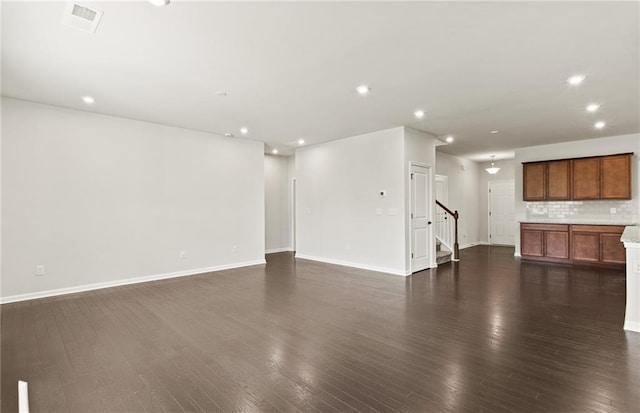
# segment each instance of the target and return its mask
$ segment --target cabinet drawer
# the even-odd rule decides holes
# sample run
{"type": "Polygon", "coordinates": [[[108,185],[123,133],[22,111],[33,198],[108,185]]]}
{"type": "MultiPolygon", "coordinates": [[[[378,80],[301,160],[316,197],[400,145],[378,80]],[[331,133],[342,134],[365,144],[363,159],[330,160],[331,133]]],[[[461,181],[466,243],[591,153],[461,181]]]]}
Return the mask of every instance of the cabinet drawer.
{"type": "Polygon", "coordinates": [[[521,223],[521,229],[526,230],[549,231],[562,231],[569,232],[569,225],[561,224],[548,224],[526,223],[521,223]]]}
{"type": "Polygon", "coordinates": [[[625,226],[603,225],[571,225],[571,232],[591,232],[602,233],[621,234],[624,230],[625,226]]]}

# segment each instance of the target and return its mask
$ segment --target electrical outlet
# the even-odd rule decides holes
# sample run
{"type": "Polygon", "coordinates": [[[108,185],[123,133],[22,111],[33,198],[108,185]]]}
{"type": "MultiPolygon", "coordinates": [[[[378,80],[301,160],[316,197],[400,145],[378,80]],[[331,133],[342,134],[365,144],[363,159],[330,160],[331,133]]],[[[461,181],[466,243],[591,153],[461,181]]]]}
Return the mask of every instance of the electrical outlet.
{"type": "Polygon", "coordinates": [[[37,276],[41,276],[45,275],[45,269],[44,265],[37,265],[35,268],[35,275],[37,276]]]}
{"type": "Polygon", "coordinates": [[[238,251],[238,246],[236,245],[235,244],[232,248],[232,252],[235,253],[238,251]]]}
{"type": "Polygon", "coordinates": [[[186,258],[186,251],[182,250],[179,253],[179,258],[182,259],[186,258]]]}
{"type": "Polygon", "coordinates": [[[640,262],[636,261],[633,265],[633,272],[636,273],[640,273],[640,262]]]}
{"type": "Polygon", "coordinates": [[[615,207],[611,207],[610,210],[610,214],[616,214],[617,212],[616,208],[615,207]]]}

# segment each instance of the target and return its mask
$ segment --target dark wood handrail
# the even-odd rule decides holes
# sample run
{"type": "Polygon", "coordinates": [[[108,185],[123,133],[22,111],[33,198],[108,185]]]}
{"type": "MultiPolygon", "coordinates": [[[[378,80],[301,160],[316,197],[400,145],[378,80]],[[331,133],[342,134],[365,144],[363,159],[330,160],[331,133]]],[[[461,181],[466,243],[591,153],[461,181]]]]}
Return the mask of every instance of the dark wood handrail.
{"type": "Polygon", "coordinates": [[[459,260],[459,254],[458,231],[458,223],[459,215],[458,211],[452,211],[447,207],[436,199],[436,204],[442,208],[454,218],[454,229],[455,227],[454,235],[453,256],[454,260],[459,260]]]}
{"type": "Polygon", "coordinates": [[[441,203],[437,200],[436,199],[436,204],[442,208],[456,219],[458,219],[458,211],[452,211],[447,207],[441,203]]]}

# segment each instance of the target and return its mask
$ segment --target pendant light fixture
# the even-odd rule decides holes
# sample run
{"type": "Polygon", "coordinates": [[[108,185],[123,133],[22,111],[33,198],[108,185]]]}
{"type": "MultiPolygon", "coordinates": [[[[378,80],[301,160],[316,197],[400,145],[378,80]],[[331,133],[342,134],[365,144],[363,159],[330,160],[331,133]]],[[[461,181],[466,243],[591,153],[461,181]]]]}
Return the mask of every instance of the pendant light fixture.
{"type": "Polygon", "coordinates": [[[171,0],[147,0],[153,5],[159,7],[163,7],[169,5],[170,1],[171,0]]]}
{"type": "Polygon", "coordinates": [[[495,158],[495,154],[490,157],[492,158],[491,167],[485,169],[491,175],[495,175],[500,169],[500,168],[495,166],[495,161],[494,163],[495,158]]]}

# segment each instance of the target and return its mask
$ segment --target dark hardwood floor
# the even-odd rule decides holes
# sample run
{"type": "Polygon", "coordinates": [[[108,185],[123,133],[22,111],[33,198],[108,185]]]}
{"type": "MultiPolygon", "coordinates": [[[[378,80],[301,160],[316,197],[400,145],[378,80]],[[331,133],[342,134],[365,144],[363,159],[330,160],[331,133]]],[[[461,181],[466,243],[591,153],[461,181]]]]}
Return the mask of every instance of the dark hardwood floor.
{"type": "Polygon", "coordinates": [[[640,412],[640,334],[624,332],[625,280],[623,271],[579,268],[514,260],[512,248],[480,246],[461,251],[461,262],[418,273],[406,278],[295,259],[288,253],[269,255],[267,265],[11,304],[2,306],[2,412],[17,412],[17,379],[28,380],[32,412],[294,411],[387,412],[640,412]]]}

